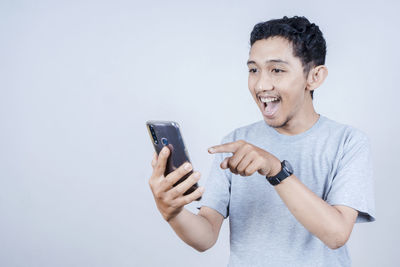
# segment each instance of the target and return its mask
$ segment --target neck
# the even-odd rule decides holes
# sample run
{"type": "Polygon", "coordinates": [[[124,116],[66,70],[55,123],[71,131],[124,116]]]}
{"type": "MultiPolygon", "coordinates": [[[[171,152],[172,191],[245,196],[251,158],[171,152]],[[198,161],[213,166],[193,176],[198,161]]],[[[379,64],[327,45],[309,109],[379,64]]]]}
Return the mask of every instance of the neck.
{"type": "Polygon", "coordinates": [[[314,108],[311,98],[310,99],[310,103],[305,103],[305,105],[303,109],[298,113],[291,118],[284,126],[279,128],[275,128],[275,130],[279,132],[280,134],[289,135],[296,135],[304,132],[310,129],[318,120],[320,116],[321,115],[317,114],[314,108]]]}

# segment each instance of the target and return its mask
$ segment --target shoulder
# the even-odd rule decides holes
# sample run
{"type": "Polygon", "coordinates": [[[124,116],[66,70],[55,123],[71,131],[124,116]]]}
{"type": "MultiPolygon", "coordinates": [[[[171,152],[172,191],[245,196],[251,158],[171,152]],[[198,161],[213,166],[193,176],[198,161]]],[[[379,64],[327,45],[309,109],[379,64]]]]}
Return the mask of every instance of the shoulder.
{"type": "Polygon", "coordinates": [[[338,140],[345,148],[349,148],[355,146],[369,146],[369,139],[366,133],[359,129],[350,125],[345,124],[337,122],[328,118],[324,117],[324,124],[323,128],[330,138],[338,140]]]}

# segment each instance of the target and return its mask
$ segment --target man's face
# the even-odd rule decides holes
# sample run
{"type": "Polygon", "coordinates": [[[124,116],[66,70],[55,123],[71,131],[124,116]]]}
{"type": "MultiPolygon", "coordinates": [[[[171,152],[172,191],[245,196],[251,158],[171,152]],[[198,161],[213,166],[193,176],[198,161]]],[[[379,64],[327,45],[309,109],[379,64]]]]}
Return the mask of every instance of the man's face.
{"type": "Polygon", "coordinates": [[[251,48],[248,62],[249,74],[248,83],[249,89],[253,97],[260,109],[267,124],[273,127],[278,128],[287,126],[292,122],[302,118],[310,110],[307,105],[312,105],[310,91],[305,89],[307,85],[305,76],[302,64],[299,58],[294,56],[291,43],[282,37],[272,37],[270,38],[256,41],[251,48]]]}

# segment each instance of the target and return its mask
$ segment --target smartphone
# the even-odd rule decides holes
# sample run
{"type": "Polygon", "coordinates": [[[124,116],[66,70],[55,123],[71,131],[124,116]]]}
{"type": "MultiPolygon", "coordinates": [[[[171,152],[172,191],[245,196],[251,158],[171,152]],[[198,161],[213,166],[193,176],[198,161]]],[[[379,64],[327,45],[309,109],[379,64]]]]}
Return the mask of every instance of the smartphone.
{"type": "MultiPolygon", "coordinates": [[[[182,137],[179,124],[175,122],[171,121],[147,121],[146,124],[152,143],[157,154],[159,154],[161,150],[164,146],[168,147],[170,151],[170,155],[168,158],[165,172],[164,174],[165,176],[172,172],[181,166],[184,162],[190,162],[189,156],[182,137]]],[[[195,191],[198,187],[198,183],[196,183],[183,194],[187,195],[195,191]]],[[[181,178],[174,186],[182,182],[190,176],[194,172],[190,170],[190,172],[181,178]]],[[[200,201],[201,198],[195,199],[200,201]]]]}

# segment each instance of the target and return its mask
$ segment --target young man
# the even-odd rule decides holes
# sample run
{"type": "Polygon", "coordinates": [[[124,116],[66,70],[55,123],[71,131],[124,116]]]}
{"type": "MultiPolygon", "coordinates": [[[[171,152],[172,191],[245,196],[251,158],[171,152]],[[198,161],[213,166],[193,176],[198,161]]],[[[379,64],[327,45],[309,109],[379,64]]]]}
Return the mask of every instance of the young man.
{"type": "Polygon", "coordinates": [[[197,216],[182,207],[203,195],[204,188],[200,188],[191,194],[183,197],[184,192],[199,180],[200,174],[195,172],[184,182],[175,187],[171,186],[192,169],[189,163],[185,164],[167,176],[163,176],[169,151],[165,147],[159,156],[155,155],[152,163],[153,172],[149,182],[158,208],[163,216],[182,240],[199,251],[204,251],[213,246],[217,239],[224,218],[230,217],[230,239],[231,249],[229,266],[350,266],[351,262],[345,245],[351,233],[355,222],[374,221],[374,201],[370,151],[367,137],[356,129],[333,121],[316,113],[313,104],[313,91],[322,84],[328,73],[325,63],[326,44],[320,29],[303,17],[284,18],[256,24],[250,38],[251,48],[247,64],[249,69],[248,87],[263,116],[262,121],[237,129],[223,139],[222,144],[208,149],[216,155],[201,203],[201,208],[197,216]]]}

